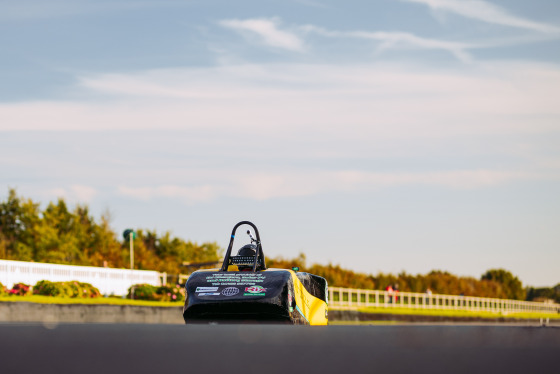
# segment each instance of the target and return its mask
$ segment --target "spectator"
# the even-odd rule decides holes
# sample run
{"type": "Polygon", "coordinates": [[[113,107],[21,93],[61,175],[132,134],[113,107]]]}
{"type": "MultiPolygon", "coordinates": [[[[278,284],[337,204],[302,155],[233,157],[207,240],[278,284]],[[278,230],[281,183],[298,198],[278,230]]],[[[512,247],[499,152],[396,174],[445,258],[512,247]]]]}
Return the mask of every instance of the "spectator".
{"type": "Polygon", "coordinates": [[[390,284],[386,287],[386,291],[388,295],[388,302],[391,303],[392,303],[393,295],[393,288],[391,284],[390,284]]]}
{"type": "Polygon", "coordinates": [[[429,305],[431,301],[432,292],[430,288],[427,288],[426,291],[427,296],[426,299],[426,304],[428,304],[429,305]]]}

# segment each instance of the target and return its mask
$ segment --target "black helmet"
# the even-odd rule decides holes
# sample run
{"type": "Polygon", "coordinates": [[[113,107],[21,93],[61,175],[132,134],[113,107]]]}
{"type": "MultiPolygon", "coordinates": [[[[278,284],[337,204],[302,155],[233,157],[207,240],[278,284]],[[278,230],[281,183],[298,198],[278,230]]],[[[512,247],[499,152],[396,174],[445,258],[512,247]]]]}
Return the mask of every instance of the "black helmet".
{"type": "MultiPolygon", "coordinates": [[[[250,261],[254,263],[254,258],[256,254],[257,246],[254,244],[246,244],[238,250],[237,256],[250,257],[251,257],[250,261]]],[[[243,271],[252,270],[252,264],[251,266],[245,265],[238,265],[238,267],[239,271],[243,271]]]]}
{"type": "Polygon", "coordinates": [[[257,248],[255,244],[247,244],[245,245],[239,249],[237,255],[240,256],[255,256],[256,254],[256,250],[257,248]]]}

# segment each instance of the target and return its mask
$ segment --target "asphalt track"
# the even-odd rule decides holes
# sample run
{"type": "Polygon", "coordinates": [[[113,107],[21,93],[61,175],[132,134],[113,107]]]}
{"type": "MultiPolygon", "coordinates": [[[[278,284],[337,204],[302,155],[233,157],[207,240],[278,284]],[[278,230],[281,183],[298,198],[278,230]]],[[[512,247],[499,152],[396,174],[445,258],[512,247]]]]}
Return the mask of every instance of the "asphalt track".
{"type": "Polygon", "coordinates": [[[328,326],[322,327],[259,325],[195,325],[69,324],[52,325],[30,324],[0,324],[0,373],[76,373],[80,374],[129,373],[171,374],[180,373],[335,373],[339,374],[356,373],[494,373],[560,373],[560,328],[552,327],[487,326],[427,326],[409,325],[387,326],[328,326]]]}

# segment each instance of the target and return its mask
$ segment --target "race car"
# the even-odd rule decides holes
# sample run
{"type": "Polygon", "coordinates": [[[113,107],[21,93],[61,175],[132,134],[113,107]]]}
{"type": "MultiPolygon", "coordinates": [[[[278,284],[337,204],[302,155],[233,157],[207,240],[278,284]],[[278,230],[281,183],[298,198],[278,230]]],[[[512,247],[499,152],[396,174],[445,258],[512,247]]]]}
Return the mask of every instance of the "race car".
{"type": "Polygon", "coordinates": [[[304,272],[300,272],[298,268],[288,269],[267,268],[258,229],[254,224],[248,221],[243,221],[236,224],[232,231],[228,248],[220,268],[199,270],[190,275],[185,285],[186,298],[183,310],[183,317],[186,324],[203,323],[237,323],[242,322],[300,324],[315,325],[326,325],[328,321],[328,285],[324,278],[304,272]],[[243,246],[237,251],[237,255],[231,255],[236,232],[241,225],[248,225],[254,229],[256,239],[248,229],[250,243],[243,246]]]}

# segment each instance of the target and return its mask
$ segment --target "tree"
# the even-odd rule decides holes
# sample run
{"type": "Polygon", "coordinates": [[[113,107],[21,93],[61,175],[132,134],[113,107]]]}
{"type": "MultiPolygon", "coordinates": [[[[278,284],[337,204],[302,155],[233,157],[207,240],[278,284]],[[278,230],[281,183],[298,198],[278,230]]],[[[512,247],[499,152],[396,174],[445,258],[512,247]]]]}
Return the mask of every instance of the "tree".
{"type": "Polygon", "coordinates": [[[87,249],[90,264],[94,266],[105,266],[119,268],[127,267],[128,262],[129,250],[126,246],[117,240],[117,235],[110,226],[110,213],[107,211],[101,215],[99,224],[94,224],[92,228],[91,237],[91,247],[87,249]]]}
{"type": "Polygon", "coordinates": [[[501,286],[506,298],[511,299],[521,300],[525,300],[526,296],[526,292],[520,280],[516,277],[510,272],[506,270],[502,269],[489,269],[486,273],[482,275],[481,280],[497,282],[496,283],[501,286]]]}
{"type": "Polygon", "coordinates": [[[527,301],[536,301],[553,300],[557,303],[560,303],[560,283],[554,287],[548,288],[537,288],[529,287],[527,291],[527,301]]]}
{"type": "Polygon", "coordinates": [[[13,259],[19,259],[28,261],[33,259],[33,252],[31,247],[33,243],[32,229],[40,219],[38,211],[40,205],[28,200],[23,200],[18,197],[14,189],[9,189],[8,200],[0,203],[0,258],[13,259]]]}
{"type": "MultiPolygon", "coordinates": [[[[106,213],[102,215],[99,223],[90,215],[88,205],[78,205],[71,210],[63,199],[58,199],[57,203],[50,202],[42,212],[39,208],[39,204],[18,197],[14,189],[10,189],[7,201],[0,202],[0,258],[16,260],[82,265],[105,266],[119,268],[128,267],[129,259],[129,250],[128,243],[118,241],[116,233],[110,228],[110,214],[106,213]]],[[[139,269],[163,271],[172,274],[178,274],[185,271],[181,266],[183,262],[199,262],[216,261],[222,256],[222,250],[217,243],[195,243],[172,236],[169,232],[159,235],[154,231],[137,229],[138,236],[135,240],[135,268],[139,269]]]]}

